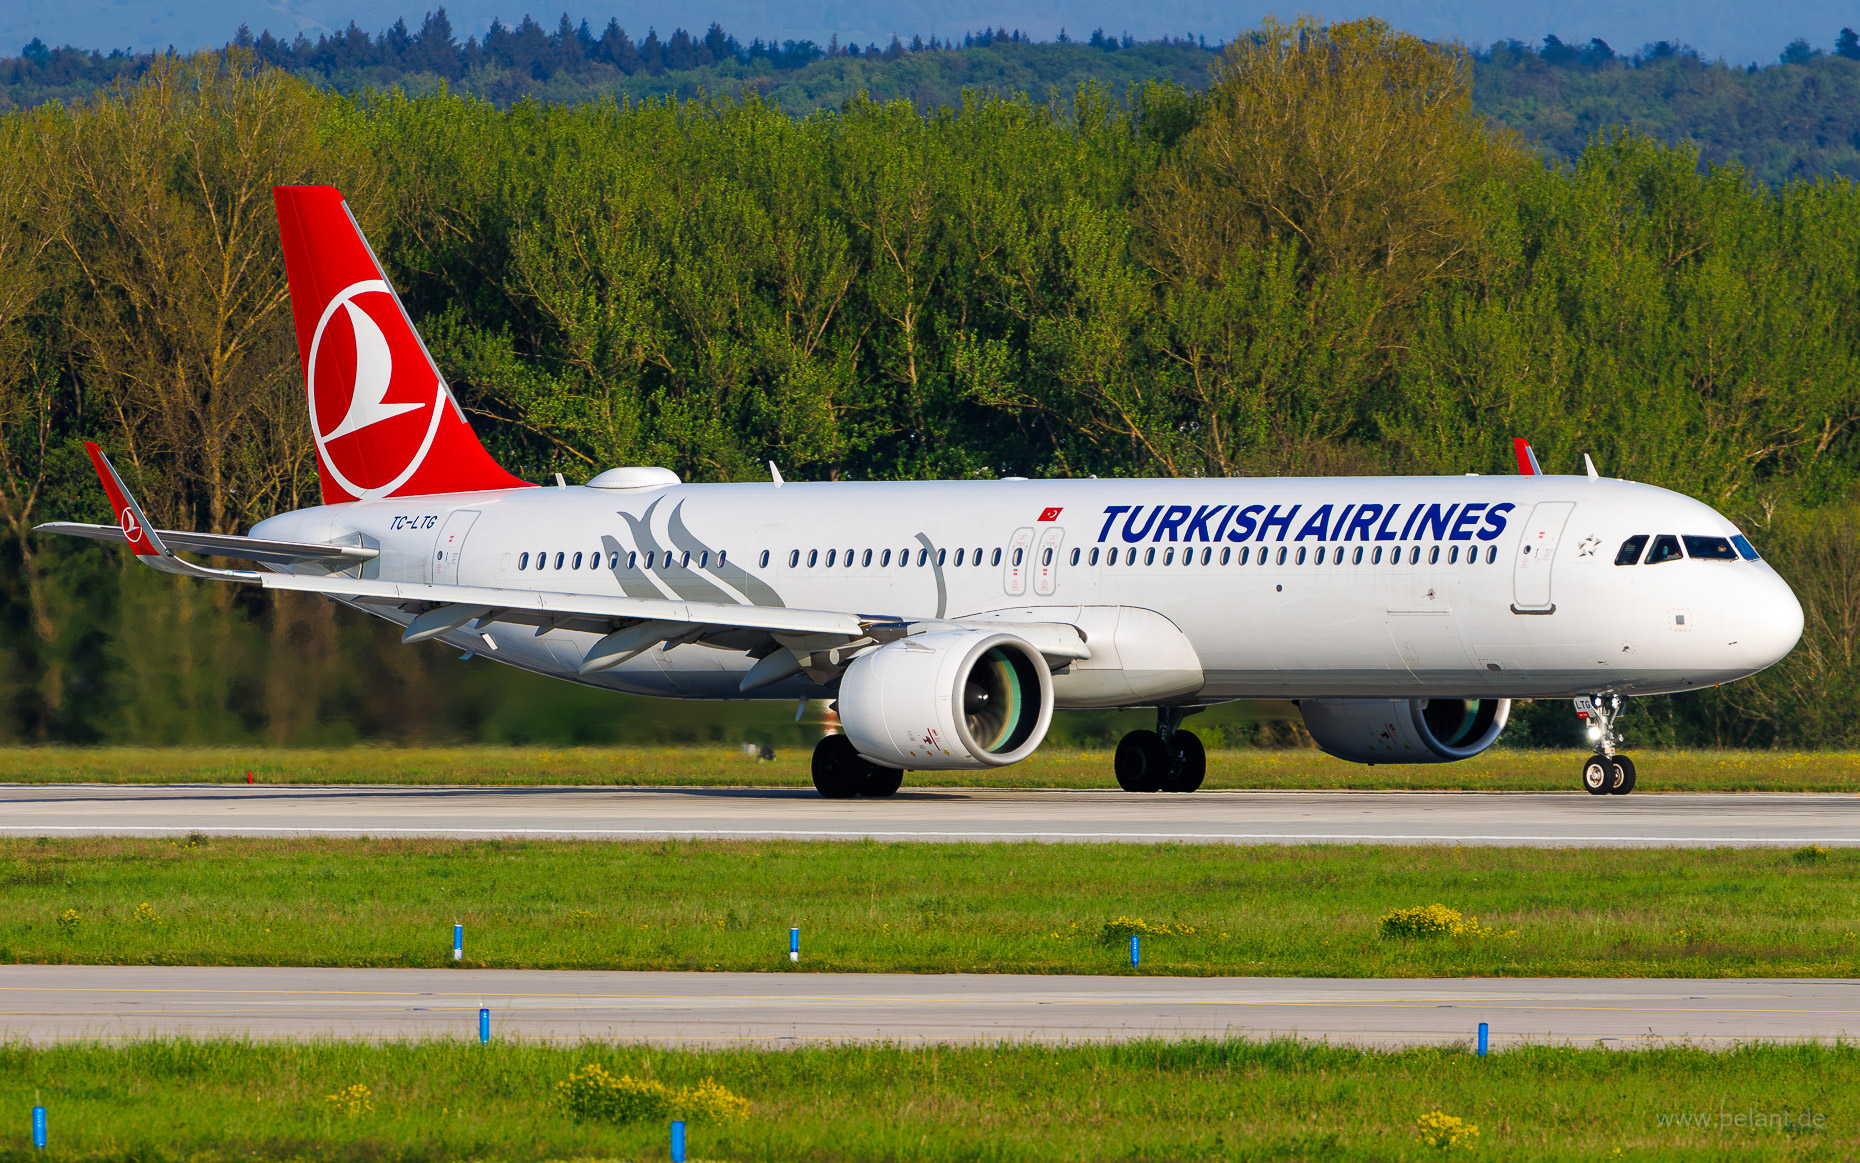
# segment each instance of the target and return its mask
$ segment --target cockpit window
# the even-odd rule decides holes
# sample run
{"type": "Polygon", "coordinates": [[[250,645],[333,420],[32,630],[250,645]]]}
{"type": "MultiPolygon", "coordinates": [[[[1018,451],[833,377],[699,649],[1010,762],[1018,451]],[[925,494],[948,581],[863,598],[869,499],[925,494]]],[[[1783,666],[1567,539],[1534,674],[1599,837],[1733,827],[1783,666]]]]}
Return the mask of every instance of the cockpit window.
{"type": "Polygon", "coordinates": [[[1645,534],[1637,534],[1626,539],[1622,544],[1613,563],[1618,566],[1631,566],[1637,564],[1650,536],[1645,534]]]}
{"type": "Polygon", "coordinates": [[[1740,535],[1732,536],[1731,541],[1739,553],[1745,560],[1752,561],[1759,560],[1760,556],[1746,536],[1740,535]]]}
{"type": "Polygon", "coordinates": [[[1721,536],[1685,535],[1683,540],[1688,557],[1695,560],[1737,560],[1737,555],[1728,538],[1721,536]]]}
{"type": "Polygon", "coordinates": [[[1643,564],[1652,565],[1681,559],[1682,553],[1679,539],[1671,534],[1657,536],[1643,564]]]}

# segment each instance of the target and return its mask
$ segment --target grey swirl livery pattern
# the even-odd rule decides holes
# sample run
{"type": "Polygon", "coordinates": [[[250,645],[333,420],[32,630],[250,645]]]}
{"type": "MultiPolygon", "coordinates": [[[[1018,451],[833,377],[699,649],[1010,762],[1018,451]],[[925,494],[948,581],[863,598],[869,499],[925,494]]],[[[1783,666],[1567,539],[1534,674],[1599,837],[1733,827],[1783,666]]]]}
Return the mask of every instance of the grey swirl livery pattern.
{"type": "MultiPolygon", "coordinates": [[[[683,499],[669,515],[667,533],[671,548],[695,560],[714,563],[702,568],[714,578],[742,594],[746,601],[702,576],[698,570],[682,564],[677,556],[653,570],[626,567],[628,550],[612,537],[602,537],[605,552],[619,552],[621,564],[613,571],[628,597],[658,599],[665,597],[667,588],[675,598],[689,601],[785,608],[787,604],[773,587],[746,571],[734,558],[716,566],[718,552],[691,533],[682,518],[683,499]]],[[[627,522],[637,553],[657,555],[669,551],[653,532],[653,516],[664,498],[659,498],[638,517],[624,511],[615,512],[627,522]]]]}

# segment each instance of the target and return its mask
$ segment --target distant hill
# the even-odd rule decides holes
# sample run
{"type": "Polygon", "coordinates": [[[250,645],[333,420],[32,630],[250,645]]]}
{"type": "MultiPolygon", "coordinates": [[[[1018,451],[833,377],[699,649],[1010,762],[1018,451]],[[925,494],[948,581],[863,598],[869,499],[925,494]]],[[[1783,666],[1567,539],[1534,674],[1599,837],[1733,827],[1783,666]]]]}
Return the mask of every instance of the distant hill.
{"type": "MultiPolygon", "coordinates": [[[[598,31],[563,17],[552,31],[529,18],[459,42],[441,8],[416,31],[401,22],[374,36],[352,24],[343,33],[285,41],[243,29],[232,39],[272,65],[347,94],[398,87],[416,95],[444,85],[504,106],[526,99],[568,104],[603,98],[640,100],[759,93],[795,116],[838,107],[861,91],[881,100],[905,99],[924,111],[958,102],[965,87],[1068,98],[1085,82],[1098,82],[1115,96],[1147,81],[1202,88],[1222,46],[1188,38],[1143,42],[1098,31],[1087,37],[1037,42],[1023,32],[988,28],[957,41],[891,39],[886,45],[753,40],[746,45],[714,24],[701,36],[682,30],[636,39],[614,21],[598,31]]],[[[1804,39],[1786,47],[1778,63],[1759,68],[1707,62],[1686,46],[1661,41],[1624,54],[1596,39],[1574,45],[1550,36],[1537,46],[1510,40],[1474,53],[1474,103],[1491,121],[1511,127],[1555,158],[1572,159],[1596,133],[1623,126],[1668,142],[1692,141],[1708,163],[1740,163],[1765,183],[1828,177],[1860,178],[1860,38],[1843,29],[1832,53],[1812,49],[1804,39]]],[[[152,55],[48,47],[35,40],[19,58],[0,58],[0,110],[79,98],[146,70],[152,55]]]]}

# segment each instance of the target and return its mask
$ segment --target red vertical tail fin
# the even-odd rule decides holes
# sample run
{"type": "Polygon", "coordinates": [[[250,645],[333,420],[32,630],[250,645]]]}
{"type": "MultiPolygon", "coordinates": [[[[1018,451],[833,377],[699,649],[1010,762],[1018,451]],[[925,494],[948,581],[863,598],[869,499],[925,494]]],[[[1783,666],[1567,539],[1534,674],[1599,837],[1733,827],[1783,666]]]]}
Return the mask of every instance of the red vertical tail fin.
{"type": "Polygon", "coordinates": [[[1529,442],[1524,438],[1513,438],[1514,451],[1519,473],[1523,475],[1543,475],[1543,471],[1529,442]]]}
{"type": "Polygon", "coordinates": [[[497,465],[473,433],[338,191],[328,186],[275,187],[274,191],[324,503],[529,486],[497,465]]]}

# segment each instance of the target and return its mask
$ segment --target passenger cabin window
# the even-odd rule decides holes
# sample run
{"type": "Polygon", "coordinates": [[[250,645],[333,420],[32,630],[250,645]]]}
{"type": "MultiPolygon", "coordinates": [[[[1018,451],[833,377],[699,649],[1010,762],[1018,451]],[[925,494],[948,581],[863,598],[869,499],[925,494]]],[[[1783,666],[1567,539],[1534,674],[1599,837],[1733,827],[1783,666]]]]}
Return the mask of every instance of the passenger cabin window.
{"type": "Polygon", "coordinates": [[[869,549],[864,550],[861,558],[862,568],[870,568],[873,560],[873,551],[869,549]]]}
{"type": "Polygon", "coordinates": [[[554,566],[558,571],[564,568],[565,553],[561,552],[557,552],[555,556],[554,566]]]}
{"type": "Polygon", "coordinates": [[[1684,535],[1682,539],[1688,557],[1695,560],[1737,560],[1737,554],[1728,538],[1720,536],[1684,535]]]}
{"type": "Polygon", "coordinates": [[[725,566],[727,558],[727,550],[719,550],[717,557],[717,566],[720,570],[725,566]]]}
{"type": "MultiPolygon", "coordinates": [[[[770,551],[765,549],[759,554],[758,563],[758,568],[767,568],[770,558],[770,551]]],[[[720,556],[720,566],[722,563],[721,554],[720,556]]]]}
{"type": "Polygon", "coordinates": [[[946,550],[938,549],[936,555],[936,564],[940,569],[945,565],[946,557],[946,550]]]}
{"type": "MultiPolygon", "coordinates": [[[[1069,559],[1069,565],[1076,567],[1080,563],[1081,552],[1078,548],[1074,548],[1071,552],[1069,559]]],[[[961,551],[959,549],[958,554],[958,564],[960,564],[961,551]]]]}
{"type": "Polygon", "coordinates": [[[1733,544],[1745,560],[1754,561],[1759,559],[1759,555],[1750,541],[1742,534],[1730,538],[1733,544]]]}
{"type": "Polygon", "coordinates": [[[1276,557],[1277,563],[1281,565],[1285,564],[1287,556],[1287,550],[1282,547],[1278,549],[1276,557]]]}
{"type": "Polygon", "coordinates": [[[843,559],[845,568],[852,568],[855,563],[855,551],[850,548],[845,551],[843,559]]]}
{"type": "Polygon", "coordinates": [[[627,558],[627,566],[628,570],[635,570],[637,567],[637,561],[638,555],[636,551],[629,551],[627,558]]]}
{"type": "Polygon", "coordinates": [[[1295,564],[1302,565],[1306,559],[1306,549],[1302,546],[1297,549],[1296,555],[1295,564]]]}
{"type": "Polygon", "coordinates": [[[999,566],[1001,562],[1002,553],[1001,549],[997,548],[993,550],[991,557],[991,566],[999,566]]]}
{"type": "Polygon", "coordinates": [[[1100,552],[1097,548],[1093,548],[1089,553],[1088,562],[1092,567],[1098,565],[1100,556],[1100,552]]]}
{"type": "Polygon", "coordinates": [[[1650,536],[1645,534],[1638,534],[1629,537],[1623,542],[1617,553],[1614,564],[1618,566],[1631,566],[1638,563],[1650,536]]]}
{"type": "Polygon", "coordinates": [[[1660,535],[1655,538],[1644,562],[1649,565],[1658,564],[1681,559],[1682,553],[1679,539],[1672,535],[1660,535]]]}
{"type": "Polygon", "coordinates": [[[818,550],[809,550],[807,558],[807,564],[808,568],[814,568],[818,561],[818,550]]]}
{"type": "Polygon", "coordinates": [[[1229,565],[1231,558],[1231,548],[1227,547],[1223,547],[1220,556],[1220,564],[1223,566],[1229,565]]]}
{"type": "Polygon", "coordinates": [[[880,558],[880,567],[889,567],[892,556],[892,550],[886,549],[882,551],[880,558]]]}
{"type": "Polygon", "coordinates": [[[955,564],[958,568],[964,564],[965,556],[965,549],[959,548],[956,553],[955,564]]]}
{"type": "Polygon", "coordinates": [[[1164,566],[1173,564],[1175,556],[1175,548],[1170,548],[1165,550],[1163,561],[1164,566]]]}
{"type": "Polygon", "coordinates": [[[788,560],[788,568],[796,568],[799,563],[799,559],[800,551],[797,549],[790,552],[788,560]]]}
{"type": "Polygon", "coordinates": [[[518,564],[519,570],[527,570],[529,565],[530,555],[527,551],[520,555],[518,564]]]}

